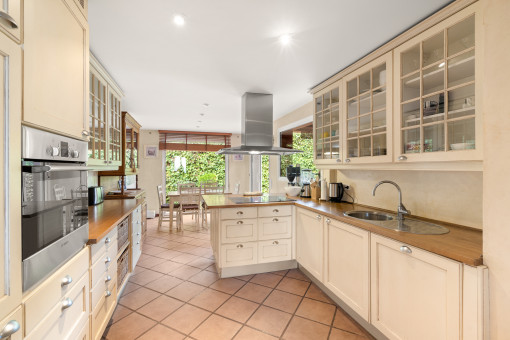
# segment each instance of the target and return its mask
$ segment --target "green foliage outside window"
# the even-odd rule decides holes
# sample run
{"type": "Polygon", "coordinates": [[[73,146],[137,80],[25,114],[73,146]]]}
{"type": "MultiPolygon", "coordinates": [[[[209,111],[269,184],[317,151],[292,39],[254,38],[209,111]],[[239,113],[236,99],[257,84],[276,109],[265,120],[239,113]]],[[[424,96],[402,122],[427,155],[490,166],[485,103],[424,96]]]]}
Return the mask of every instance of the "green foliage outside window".
{"type": "Polygon", "coordinates": [[[178,183],[187,182],[193,182],[198,183],[205,178],[210,179],[217,179],[218,185],[223,186],[225,182],[225,156],[216,154],[215,152],[201,152],[179,151],[167,151],[166,156],[166,192],[178,190],[178,183]],[[174,160],[177,156],[186,159],[186,173],[182,167],[181,165],[177,170],[174,170],[174,160]]]}

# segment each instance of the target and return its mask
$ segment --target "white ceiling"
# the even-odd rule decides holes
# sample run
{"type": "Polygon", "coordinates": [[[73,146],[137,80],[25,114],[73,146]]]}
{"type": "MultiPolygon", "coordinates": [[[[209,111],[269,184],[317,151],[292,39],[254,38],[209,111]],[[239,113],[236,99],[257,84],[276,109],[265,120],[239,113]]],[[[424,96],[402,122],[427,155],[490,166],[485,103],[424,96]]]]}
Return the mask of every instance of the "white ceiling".
{"type": "Polygon", "coordinates": [[[312,100],[307,90],[337,72],[451,1],[447,0],[238,0],[89,0],[90,47],[92,51],[108,70],[125,92],[123,110],[130,111],[145,129],[157,129],[224,132],[240,133],[241,94],[248,91],[274,94],[274,120],[312,100]],[[171,18],[177,13],[186,15],[186,26],[176,27],[171,18]],[[284,33],[292,33],[293,39],[289,46],[283,47],[277,38],[284,33]],[[202,103],[210,103],[206,109],[202,103]]]}

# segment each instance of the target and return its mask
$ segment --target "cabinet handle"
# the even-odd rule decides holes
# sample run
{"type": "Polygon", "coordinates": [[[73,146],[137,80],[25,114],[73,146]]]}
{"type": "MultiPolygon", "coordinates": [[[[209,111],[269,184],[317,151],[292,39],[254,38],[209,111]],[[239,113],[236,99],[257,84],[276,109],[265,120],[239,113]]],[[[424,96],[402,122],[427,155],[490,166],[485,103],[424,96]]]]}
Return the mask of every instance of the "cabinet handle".
{"type": "Polygon", "coordinates": [[[67,275],[66,276],[62,278],[61,282],[61,286],[63,287],[69,285],[73,281],[71,276],[67,275]]]}
{"type": "Polygon", "coordinates": [[[66,298],[62,303],[61,310],[63,311],[69,308],[73,305],[73,300],[69,298],[66,298]]]}
{"type": "Polygon", "coordinates": [[[4,326],[0,332],[0,339],[7,339],[12,335],[17,332],[20,328],[20,324],[15,320],[11,320],[4,326]]]}
{"type": "Polygon", "coordinates": [[[272,222],[273,221],[274,222],[278,222],[279,221],[278,218],[273,218],[272,222]]]}
{"type": "Polygon", "coordinates": [[[238,215],[243,215],[243,212],[242,211],[238,211],[237,214],[238,215]]]}
{"type": "Polygon", "coordinates": [[[345,161],[345,163],[349,163],[351,160],[348,158],[346,158],[345,161]]]}
{"type": "Polygon", "coordinates": [[[343,161],[340,159],[336,159],[337,164],[338,163],[341,163],[343,161]]]}
{"type": "Polygon", "coordinates": [[[411,248],[410,248],[407,246],[401,246],[400,249],[400,251],[404,253],[411,254],[412,252],[411,248]]]}
{"type": "Polygon", "coordinates": [[[112,276],[108,275],[107,276],[105,280],[105,282],[110,282],[112,278],[110,277],[112,276]]]}
{"type": "Polygon", "coordinates": [[[278,213],[280,211],[278,209],[274,209],[273,211],[274,213],[278,213]]]}
{"type": "Polygon", "coordinates": [[[243,221],[237,221],[237,224],[243,224],[243,221]]]}
{"type": "Polygon", "coordinates": [[[114,162],[110,160],[110,161],[107,162],[110,164],[112,164],[114,162]]]}
{"type": "Polygon", "coordinates": [[[317,220],[321,220],[322,218],[322,216],[320,215],[318,215],[316,216],[317,220]]]}
{"type": "Polygon", "coordinates": [[[105,244],[107,244],[111,242],[111,239],[108,237],[106,237],[105,242],[105,244]]]}
{"type": "Polygon", "coordinates": [[[243,248],[243,245],[242,244],[238,244],[237,247],[238,248],[243,248]]]}
{"type": "Polygon", "coordinates": [[[407,160],[407,157],[403,155],[399,156],[398,159],[399,161],[403,161],[407,160]]]}
{"type": "Polygon", "coordinates": [[[105,297],[110,297],[112,295],[111,291],[107,290],[105,293],[105,297]]]}
{"type": "Polygon", "coordinates": [[[106,164],[108,164],[108,161],[106,160],[103,162],[106,164]]]}
{"type": "Polygon", "coordinates": [[[85,136],[86,137],[90,135],[89,131],[85,130],[82,130],[82,136],[85,136]]]}
{"type": "Polygon", "coordinates": [[[111,258],[110,257],[106,257],[105,262],[105,264],[107,264],[111,262],[111,258]]]}
{"type": "MultiPolygon", "coordinates": [[[[14,19],[7,13],[3,11],[0,11],[0,19],[2,19],[10,23],[11,27],[11,28],[16,29],[18,28],[18,25],[14,19]]],[[[1,336],[0,338],[1,340],[1,336]]]]}
{"type": "Polygon", "coordinates": [[[276,240],[272,243],[275,245],[278,245],[279,243],[280,242],[276,240]]]}
{"type": "Polygon", "coordinates": [[[140,236],[140,233],[138,232],[135,234],[138,236],[140,236]]]}
{"type": "Polygon", "coordinates": [[[138,246],[140,243],[140,241],[138,241],[137,244],[138,246]]]}
{"type": "Polygon", "coordinates": [[[331,222],[332,221],[328,218],[325,220],[327,224],[330,224],[331,222]]]}

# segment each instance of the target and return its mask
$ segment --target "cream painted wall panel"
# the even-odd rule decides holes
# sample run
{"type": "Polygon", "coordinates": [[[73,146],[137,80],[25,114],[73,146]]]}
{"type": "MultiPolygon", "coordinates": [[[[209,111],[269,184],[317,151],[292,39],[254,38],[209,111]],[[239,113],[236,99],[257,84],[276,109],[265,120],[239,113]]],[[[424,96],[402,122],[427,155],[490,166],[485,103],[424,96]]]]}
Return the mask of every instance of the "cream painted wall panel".
{"type": "Polygon", "coordinates": [[[398,192],[393,186],[385,185],[378,188],[375,197],[371,193],[376,183],[382,180],[391,180],[396,182],[402,189],[403,202],[413,215],[459,224],[481,229],[483,224],[482,217],[482,180],[483,176],[481,172],[449,172],[427,171],[375,171],[339,170],[336,175],[337,181],[351,186],[350,194],[355,196],[357,203],[396,211],[398,203],[398,192]]]}
{"type": "MultiPolygon", "coordinates": [[[[239,192],[242,193],[250,190],[250,156],[244,155],[242,160],[234,160],[234,155],[228,155],[229,161],[229,184],[225,191],[233,193],[235,188],[235,184],[239,184],[240,188],[239,192]]],[[[241,143],[241,136],[238,134],[233,134],[231,139],[231,143],[232,147],[239,146],[241,143]]]]}
{"type": "Polygon", "coordinates": [[[146,191],[146,197],[148,206],[148,210],[155,210],[157,214],[159,210],[159,202],[156,188],[159,185],[164,185],[163,160],[166,151],[159,150],[157,158],[144,158],[146,144],[147,145],[159,145],[159,132],[156,130],[142,130],[140,132],[140,137],[141,153],[139,159],[139,166],[138,181],[139,187],[146,191]]]}
{"type": "Polygon", "coordinates": [[[484,236],[483,255],[485,264],[489,267],[490,315],[490,336],[492,340],[508,339],[510,332],[510,324],[507,319],[510,314],[510,230],[509,226],[510,214],[510,182],[508,178],[508,170],[510,166],[510,159],[508,155],[508,145],[510,145],[510,109],[508,95],[510,91],[510,68],[508,67],[510,39],[510,22],[507,17],[510,12],[510,2],[506,0],[483,0],[485,34],[483,39],[485,44],[484,75],[483,87],[484,91],[484,174],[483,183],[484,201],[483,205],[484,227],[484,236]]]}

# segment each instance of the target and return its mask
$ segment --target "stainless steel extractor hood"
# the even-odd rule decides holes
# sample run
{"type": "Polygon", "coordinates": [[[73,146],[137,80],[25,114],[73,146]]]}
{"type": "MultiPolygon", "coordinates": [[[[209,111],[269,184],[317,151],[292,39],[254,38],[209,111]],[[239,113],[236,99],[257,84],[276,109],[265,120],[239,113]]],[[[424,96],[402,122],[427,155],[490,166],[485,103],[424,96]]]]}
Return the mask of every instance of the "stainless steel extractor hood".
{"type": "Polygon", "coordinates": [[[297,153],[303,151],[273,146],[273,94],[268,94],[252,93],[246,92],[242,98],[242,119],[241,146],[221,149],[216,153],[221,154],[240,154],[263,155],[280,155],[297,153]]]}

